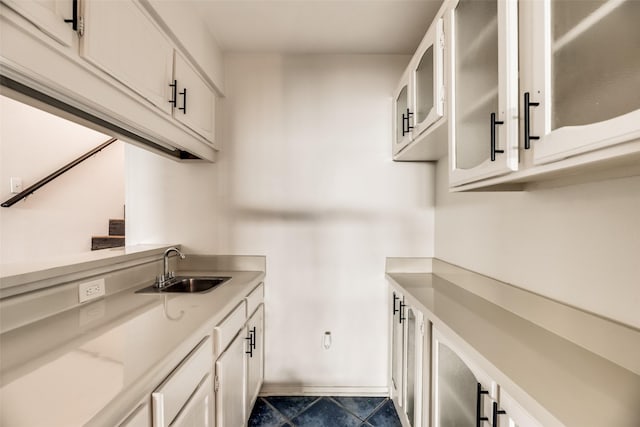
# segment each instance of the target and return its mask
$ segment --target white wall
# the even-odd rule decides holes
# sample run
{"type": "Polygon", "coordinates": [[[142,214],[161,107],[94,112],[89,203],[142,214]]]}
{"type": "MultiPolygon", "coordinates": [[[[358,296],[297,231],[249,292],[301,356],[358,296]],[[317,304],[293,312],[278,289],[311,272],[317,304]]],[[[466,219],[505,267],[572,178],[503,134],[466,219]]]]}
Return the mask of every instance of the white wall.
{"type": "MultiPolygon", "coordinates": [[[[0,258],[2,264],[27,262],[51,259],[91,251],[91,235],[108,235],[108,219],[123,217],[124,194],[123,143],[118,141],[48,184],[23,201],[8,208],[0,208],[0,258]]],[[[10,177],[22,177],[24,189],[108,139],[105,135],[5,97],[0,97],[0,196],[3,202],[10,197],[10,177]]]]}
{"type": "Polygon", "coordinates": [[[405,56],[311,56],[243,55],[227,57],[225,111],[221,120],[223,145],[218,164],[197,166],[175,163],[133,148],[127,149],[128,195],[130,234],[138,242],[181,242],[189,250],[236,254],[262,254],[267,256],[267,316],[266,383],[317,386],[386,387],[387,349],[387,286],[383,275],[386,256],[433,256],[433,164],[391,162],[391,94],[409,58],[405,56]],[[322,350],[321,339],[325,330],[333,333],[332,349],[322,350]],[[139,200],[133,221],[135,200],[139,196],[149,200],[139,200]],[[172,201],[178,202],[178,209],[171,209],[172,201]],[[195,204],[196,209],[182,207],[195,204]]]}
{"type": "Polygon", "coordinates": [[[438,162],[436,201],[436,257],[452,263],[569,304],[636,327],[640,327],[640,177],[621,179],[524,192],[448,193],[447,158],[438,162]]]}
{"type": "Polygon", "coordinates": [[[433,252],[433,168],[427,164],[396,164],[391,161],[391,93],[408,61],[406,56],[234,56],[227,59],[226,154],[221,165],[225,169],[226,225],[220,232],[226,239],[225,252],[267,254],[267,383],[301,384],[317,386],[386,386],[387,289],[384,277],[385,256],[431,256],[433,252]],[[324,331],[332,331],[333,347],[326,352],[321,346],[324,331]]]}

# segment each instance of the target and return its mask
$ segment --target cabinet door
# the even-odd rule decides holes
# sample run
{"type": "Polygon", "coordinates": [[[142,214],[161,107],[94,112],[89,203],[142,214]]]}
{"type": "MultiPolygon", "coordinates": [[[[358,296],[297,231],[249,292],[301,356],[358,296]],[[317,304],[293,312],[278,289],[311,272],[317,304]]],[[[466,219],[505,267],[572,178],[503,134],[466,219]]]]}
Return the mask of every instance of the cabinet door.
{"type": "Polygon", "coordinates": [[[444,115],[444,85],[443,81],[444,69],[444,42],[443,19],[436,19],[429,29],[418,50],[415,63],[412,68],[414,110],[415,114],[414,119],[413,139],[415,139],[444,115]]]}
{"type": "Polygon", "coordinates": [[[403,296],[393,290],[392,298],[391,333],[391,376],[390,380],[391,390],[391,397],[397,402],[399,406],[403,406],[403,360],[404,338],[404,311],[405,309],[403,296]]]}
{"type": "Polygon", "coordinates": [[[175,57],[175,78],[178,87],[177,98],[177,105],[174,109],[174,117],[209,141],[213,141],[215,136],[215,93],[211,89],[194,69],[191,64],[184,59],[180,53],[176,52],[175,57]]]}
{"type": "Polygon", "coordinates": [[[640,2],[633,0],[610,0],[578,1],[554,0],[536,1],[526,0],[522,4],[523,41],[524,56],[532,61],[522,72],[523,81],[521,95],[523,110],[530,114],[529,133],[533,138],[523,137],[527,146],[533,149],[535,164],[543,164],[640,138],[640,15],[640,2]],[[529,94],[530,102],[539,105],[524,105],[525,92],[529,94]]]}
{"type": "Polygon", "coordinates": [[[404,363],[404,401],[403,410],[411,426],[418,426],[422,425],[422,379],[423,353],[424,319],[422,313],[413,309],[412,307],[408,307],[406,311],[406,333],[404,363]]]}
{"type": "Polygon", "coordinates": [[[412,92],[410,86],[410,74],[408,69],[403,76],[397,89],[394,96],[394,102],[393,115],[394,125],[393,154],[395,155],[408,145],[412,139],[412,133],[413,113],[410,109],[412,102],[412,92]]]}
{"type": "Polygon", "coordinates": [[[176,418],[178,414],[184,410],[193,394],[202,383],[205,377],[210,374],[212,365],[212,357],[211,340],[207,336],[196,347],[171,373],[157,388],[152,394],[153,427],[165,427],[170,425],[176,418]]]}
{"type": "Polygon", "coordinates": [[[173,422],[171,423],[171,427],[214,427],[214,403],[213,384],[211,379],[211,375],[207,374],[194,393],[173,422]]]}
{"type": "Polygon", "coordinates": [[[171,114],[171,105],[169,101],[172,94],[170,85],[173,74],[173,48],[164,35],[146,15],[136,1],[88,1],[84,3],[85,34],[81,39],[81,56],[139,94],[167,114],[171,114]]]}
{"type": "Polygon", "coordinates": [[[478,426],[489,426],[492,422],[492,416],[493,402],[497,401],[497,384],[473,364],[458,350],[439,334],[434,332],[434,340],[433,355],[434,359],[433,398],[433,406],[434,426],[439,427],[478,426]]]}
{"type": "Polygon", "coordinates": [[[233,427],[240,427],[244,425],[245,413],[246,380],[245,375],[246,356],[245,351],[245,340],[246,330],[242,329],[236,336],[228,347],[217,360],[215,364],[216,376],[216,421],[218,426],[233,427]]]}
{"type": "Polygon", "coordinates": [[[3,6],[7,6],[15,11],[31,22],[43,32],[58,42],[65,46],[71,46],[75,37],[73,28],[71,23],[64,22],[67,20],[71,20],[74,14],[72,0],[2,0],[3,6]]]}
{"type": "Polygon", "coordinates": [[[247,374],[247,394],[245,414],[249,414],[254,403],[261,388],[264,375],[264,305],[260,305],[247,323],[248,337],[245,344],[247,347],[246,354],[248,355],[247,374]]]}
{"type": "Polygon", "coordinates": [[[449,119],[450,185],[454,186],[508,173],[518,168],[518,61],[517,0],[459,0],[454,2],[449,14],[451,33],[448,37],[451,50],[449,119]]]}

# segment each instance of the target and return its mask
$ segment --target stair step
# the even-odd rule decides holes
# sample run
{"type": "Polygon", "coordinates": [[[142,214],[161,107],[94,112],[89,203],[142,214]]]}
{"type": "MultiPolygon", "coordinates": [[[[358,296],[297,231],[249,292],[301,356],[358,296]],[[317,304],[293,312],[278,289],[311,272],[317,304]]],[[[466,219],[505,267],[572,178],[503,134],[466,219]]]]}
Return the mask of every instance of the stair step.
{"type": "Polygon", "coordinates": [[[124,236],[125,234],[125,220],[123,219],[110,219],[109,222],[109,235],[112,236],[124,236]]]}
{"type": "Polygon", "coordinates": [[[115,236],[92,236],[91,250],[97,250],[111,248],[120,247],[125,246],[125,235],[119,235],[115,236]]]}

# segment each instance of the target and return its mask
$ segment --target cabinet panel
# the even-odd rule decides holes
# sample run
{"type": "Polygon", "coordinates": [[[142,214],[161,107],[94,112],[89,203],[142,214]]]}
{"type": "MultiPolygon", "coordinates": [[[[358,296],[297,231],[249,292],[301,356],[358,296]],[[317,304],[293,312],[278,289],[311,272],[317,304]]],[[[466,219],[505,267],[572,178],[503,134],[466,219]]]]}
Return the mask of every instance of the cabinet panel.
{"type": "Polygon", "coordinates": [[[391,397],[395,399],[397,403],[401,406],[403,405],[403,377],[402,372],[403,362],[404,332],[403,321],[401,318],[401,309],[403,309],[404,301],[402,295],[394,291],[392,294],[392,299],[391,334],[391,376],[390,380],[391,384],[391,397]]]}
{"type": "Polygon", "coordinates": [[[454,3],[449,15],[451,30],[450,45],[451,49],[450,100],[449,152],[450,158],[450,184],[454,186],[508,173],[518,168],[518,19],[516,1],[490,1],[460,0],[454,3]]]}
{"type": "Polygon", "coordinates": [[[491,426],[493,421],[493,404],[498,398],[498,387],[496,382],[467,357],[439,332],[434,332],[434,349],[433,408],[434,426],[441,427],[466,425],[471,426],[476,425],[491,426]]]}
{"type": "Polygon", "coordinates": [[[207,374],[187,403],[171,424],[171,427],[214,427],[215,420],[214,419],[214,402],[213,385],[210,374],[207,374]]]}
{"type": "Polygon", "coordinates": [[[43,32],[58,42],[65,46],[72,46],[73,40],[75,33],[71,24],[64,21],[73,18],[73,8],[71,0],[2,0],[3,6],[7,6],[15,11],[31,22],[43,32]]]}
{"type": "Polygon", "coordinates": [[[199,343],[197,347],[189,354],[171,374],[152,394],[153,421],[154,427],[168,426],[185,405],[189,398],[194,392],[205,376],[210,372],[213,361],[212,356],[211,341],[208,337],[199,343]]]}
{"type": "Polygon", "coordinates": [[[85,32],[81,40],[81,56],[136,92],[166,113],[171,114],[171,104],[169,103],[171,92],[169,85],[173,79],[173,47],[163,34],[143,12],[135,1],[89,1],[84,3],[85,32]]]}
{"type": "Polygon", "coordinates": [[[246,314],[245,310],[246,304],[243,300],[220,324],[216,326],[214,331],[215,341],[215,354],[220,355],[225,349],[238,332],[244,325],[246,321],[246,314]]]}
{"type": "Polygon", "coordinates": [[[261,388],[264,375],[264,305],[260,305],[247,323],[248,335],[253,341],[249,340],[244,344],[252,347],[248,349],[247,378],[247,385],[246,410],[245,414],[248,416],[261,388]]]}
{"type": "Polygon", "coordinates": [[[395,154],[404,148],[411,140],[411,129],[410,125],[412,117],[410,106],[412,101],[411,97],[410,82],[410,76],[407,69],[395,93],[394,100],[394,136],[393,153],[395,154]]]}
{"type": "Polygon", "coordinates": [[[640,27],[636,24],[640,16],[640,3],[632,0],[596,0],[589,2],[550,0],[542,2],[523,2],[533,23],[523,38],[527,49],[526,56],[533,58],[532,66],[522,70],[523,80],[521,101],[527,92],[535,105],[529,107],[532,142],[526,146],[533,149],[534,164],[544,164],[640,138],[640,27]]]}
{"type": "Polygon", "coordinates": [[[217,360],[215,364],[216,377],[217,381],[216,404],[216,421],[218,426],[239,427],[244,426],[246,386],[245,375],[246,354],[245,353],[245,335],[244,330],[236,336],[225,351],[217,360]]]}
{"type": "Polygon", "coordinates": [[[174,117],[181,122],[210,141],[214,141],[215,131],[215,94],[213,91],[180,53],[176,52],[175,57],[175,72],[174,76],[178,86],[177,95],[177,108],[174,108],[174,117]]]}

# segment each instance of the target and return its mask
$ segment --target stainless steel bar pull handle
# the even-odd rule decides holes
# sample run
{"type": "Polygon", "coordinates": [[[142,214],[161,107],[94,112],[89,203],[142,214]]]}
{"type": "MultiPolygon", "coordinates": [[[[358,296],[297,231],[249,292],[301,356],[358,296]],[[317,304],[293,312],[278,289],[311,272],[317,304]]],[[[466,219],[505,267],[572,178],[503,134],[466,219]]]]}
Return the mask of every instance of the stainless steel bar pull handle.
{"type": "Polygon", "coordinates": [[[491,161],[496,161],[496,153],[504,153],[504,150],[500,150],[496,149],[496,125],[501,125],[505,122],[496,120],[496,113],[491,113],[491,124],[490,128],[491,132],[491,137],[490,141],[491,145],[490,147],[491,153],[491,161]]]}
{"type": "Polygon", "coordinates": [[[529,150],[531,145],[530,142],[532,140],[539,140],[541,137],[530,135],[531,130],[530,127],[530,107],[534,106],[535,108],[541,104],[538,102],[530,102],[530,93],[525,91],[524,96],[524,148],[529,150]]]}

